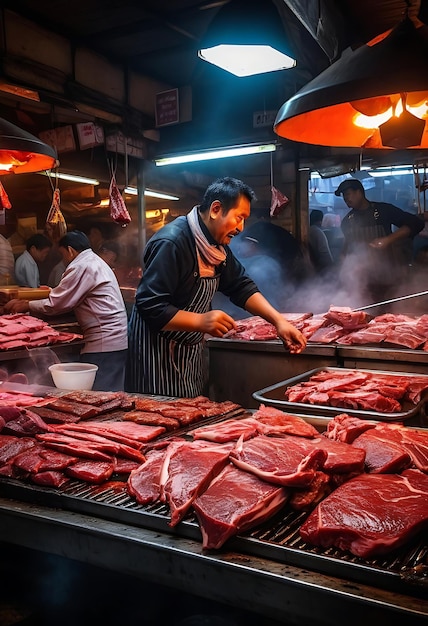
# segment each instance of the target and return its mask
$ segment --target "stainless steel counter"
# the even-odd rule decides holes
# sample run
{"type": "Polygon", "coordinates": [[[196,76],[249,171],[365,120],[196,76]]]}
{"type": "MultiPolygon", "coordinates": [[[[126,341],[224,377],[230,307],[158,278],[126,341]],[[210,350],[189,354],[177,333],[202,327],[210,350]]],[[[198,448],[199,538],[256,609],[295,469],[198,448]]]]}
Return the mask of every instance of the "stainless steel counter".
{"type": "Polygon", "coordinates": [[[400,349],[393,348],[391,349],[374,347],[358,346],[337,346],[337,357],[339,362],[343,367],[350,368],[378,369],[383,370],[398,371],[427,374],[428,372],[428,352],[422,350],[400,349]]]}
{"type": "Polygon", "coordinates": [[[319,367],[338,367],[387,371],[398,371],[428,374],[428,352],[417,350],[360,346],[340,346],[336,344],[308,344],[304,352],[298,355],[291,355],[285,351],[280,341],[249,341],[226,339],[207,339],[207,345],[209,368],[209,394],[211,399],[221,401],[229,399],[247,408],[256,408],[260,405],[251,397],[254,392],[319,367]]]}
{"type": "Polygon", "coordinates": [[[226,339],[208,339],[207,343],[209,366],[209,395],[212,400],[218,401],[231,400],[247,408],[256,408],[260,405],[253,399],[252,394],[256,391],[301,373],[323,366],[337,366],[336,346],[332,345],[314,344],[308,345],[303,353],[297,355],[293,355],[287,352],[280,341],[249,341],[226,339]]]}
{"type": "MultiPolygon", "coordinates": [[[[174,531],[163,533],[77,513],[0,498],[0,534],[4,542],[69,558],[140,578],[151,582],[187,592],[219,602],[292,624],[326,626],[345,623],[349,626],[360,626],[364,624],[387,623],[391,626],[407,623],[416,626],[428,623],[428,600],[383,590],[266,559],[224,551],[204,555],[199,542],[174,535],[174,531]]],[[[144,585],[142,585],[142,596],[136,601],[143,601],[144,585]]]]}

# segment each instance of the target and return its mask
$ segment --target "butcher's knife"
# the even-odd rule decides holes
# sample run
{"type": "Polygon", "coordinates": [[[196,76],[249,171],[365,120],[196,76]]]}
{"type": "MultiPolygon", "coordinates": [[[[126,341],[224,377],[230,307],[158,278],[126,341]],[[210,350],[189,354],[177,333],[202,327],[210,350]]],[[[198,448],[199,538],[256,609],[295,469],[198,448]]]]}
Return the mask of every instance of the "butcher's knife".
{"type": "Polygon", "coordinates": [[[354,308],[353,311],[361,311],[383,305],[389,304],[400,301],[421,296],[428,295],[428,291],[425,291],[412,294],[383,301],[357,308],[354,308]]]}
{"type": "Polygon", "coordinates": [[[55,387],[50,387],[45,385],[33,384],[14,383],[6,381],[0,384],[0,394],[3,390],[4,392],[19,393],[40,397],[44,397],[49,394],[55,391],[55,387]]]}

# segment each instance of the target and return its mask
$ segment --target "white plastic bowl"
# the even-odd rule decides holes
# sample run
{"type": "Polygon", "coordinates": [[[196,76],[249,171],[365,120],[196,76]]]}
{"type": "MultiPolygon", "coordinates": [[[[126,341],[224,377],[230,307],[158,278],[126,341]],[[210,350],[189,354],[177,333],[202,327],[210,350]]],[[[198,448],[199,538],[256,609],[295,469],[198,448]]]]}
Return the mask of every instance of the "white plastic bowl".
{"type": "Polygon", "coordinates": [[[54,364],[48,367],[54,383],[57,388],[71,390],[91,390],[93,386],[98,366],[93,364],[76,362],[74,363],[62,363],[54,364]]]}

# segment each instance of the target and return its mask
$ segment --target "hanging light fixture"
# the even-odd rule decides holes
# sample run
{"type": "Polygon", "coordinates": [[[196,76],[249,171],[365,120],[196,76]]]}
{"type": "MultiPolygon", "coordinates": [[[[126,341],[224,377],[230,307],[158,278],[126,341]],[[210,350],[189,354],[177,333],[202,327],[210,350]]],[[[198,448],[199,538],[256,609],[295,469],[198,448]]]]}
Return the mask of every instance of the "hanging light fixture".
{"type": "Polygon", "coordinates": [[[239,77],[247,76],[291,68],[296,65],[296,60],[289,56],[290,52],[285,45],[285,33],[279,13],[271,0],[267,2],[249,2],[245,0],[232,0],[218,11],[201,43],[198,53],[199,57],[239,77]]]}
{"type": "Polygon", "coordinates": [[[0,118],[0,175],[7,174],[16,174],[34,172],[51,169],[57,165],[57,154],[53,148],[36,137],[5,120],[0,118]]]}
{"type": "Polygon", "coordinates": [[[274,131],[282,137],[299,142],[324,146],[370,148],[428,148],[428,129],[426,125],[428,114],[428,27],[418,20],[414,21],[407,17],[395,28],[354,51],[346,50],[339,59],[282,105],[274,123],[274,131]]]}

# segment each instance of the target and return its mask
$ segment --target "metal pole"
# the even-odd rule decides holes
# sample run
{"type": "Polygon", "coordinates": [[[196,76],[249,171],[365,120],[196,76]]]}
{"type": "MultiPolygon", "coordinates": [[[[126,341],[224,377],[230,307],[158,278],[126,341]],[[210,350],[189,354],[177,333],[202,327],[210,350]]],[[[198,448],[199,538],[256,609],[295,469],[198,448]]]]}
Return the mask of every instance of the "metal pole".
{"type": "Polygon", "coordinates": [[[143,264],[143,254],[145,247],[147,238],[146,219],[145,187],[145,162],[143,158],[138,169],[137,176],[138,204],[138,254],[142,268],[144,269],[143,264]]]}

